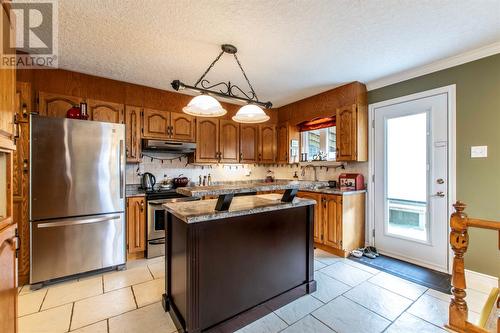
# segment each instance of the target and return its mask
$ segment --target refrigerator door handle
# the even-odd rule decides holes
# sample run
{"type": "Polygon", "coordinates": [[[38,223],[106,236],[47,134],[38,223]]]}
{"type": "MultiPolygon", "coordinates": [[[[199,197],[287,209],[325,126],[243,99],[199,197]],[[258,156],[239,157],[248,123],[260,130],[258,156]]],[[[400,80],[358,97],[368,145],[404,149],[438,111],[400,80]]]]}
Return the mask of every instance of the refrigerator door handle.
{"type": "Polygon", "coordinates": [[[68,220],[63,222],[52,222],[40,223],[36,226],[39,228],[44,228],[57,227],[66,226],[77,225],[86,224],[97,223],[115,220],[120,219],[120,215],[113,215],[115,216],[110,216],[94,218],[80,218],[72,220],[68,220]]]}
{"type": "Polygon", "coordinates": [[[119,155],[119,162],[120,182],[119,180],[120,188],[120,199],[123,199],[124,197],[124,173],[125,173],[123,160],[124,152],[124,140],[120,140],[119,155]]]}

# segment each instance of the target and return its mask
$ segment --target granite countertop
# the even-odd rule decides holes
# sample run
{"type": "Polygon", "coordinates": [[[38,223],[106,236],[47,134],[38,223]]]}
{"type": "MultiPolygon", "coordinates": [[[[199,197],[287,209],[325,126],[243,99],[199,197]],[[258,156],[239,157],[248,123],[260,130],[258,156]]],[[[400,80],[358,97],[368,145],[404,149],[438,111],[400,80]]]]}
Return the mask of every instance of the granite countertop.
{"type": "Polygon", "coordinates": [[[208,196],[213,196],[231,193],[247,193],[251,192],[283,190],[293,188],[297,188],[301,191],[304,191],[317,193],[341,195],[347,195],[361,193],[365,193],[367,190],[341,190],[338,188],[328,188],[328,182],[320,181],[286,180],[277,180],[271,183],[267,183],[260,181],[241,181],[219,182],[212,186],[201,186],[178,188],[177,192],[187,196],[193,196],[197,197],[208,196]]]}
{"type": "Polygon", "coordinates": [[[282,194],[264,194],[252,196],[235,197],[232,201],[229,211],[215,211],[216,199],[198,201],[194,204],[190,202],[167,203],[163,205],[167,211],[171,213],[180,219],[187,223],[196,223],[227,218],[239,216],[255,214],[272,211],[317,204],[315,200],[301,198],[295,197],[293,202],[287,203],[281,202],[282,194]]]}
{"type": "Polygon", "coordinates": [[[267,191],[284,190],[297,188],[301,187],[298,181],[277,181],[270,183],[260,182],[244,183],[240,183],[232,185],[228,184],[220,185],[185,187],[177,188],[177,193],[188,196],[198,197],[227,194],[248,193],[262,191],[267,191]]]}
{"type": "Polygon", "coordinates": [[[134,184],[132,185],[126,185],[126,197],[130,197],[145,196],[145,192],[144,190],[139,188],[140,186],[141,185],[134,184]]]}

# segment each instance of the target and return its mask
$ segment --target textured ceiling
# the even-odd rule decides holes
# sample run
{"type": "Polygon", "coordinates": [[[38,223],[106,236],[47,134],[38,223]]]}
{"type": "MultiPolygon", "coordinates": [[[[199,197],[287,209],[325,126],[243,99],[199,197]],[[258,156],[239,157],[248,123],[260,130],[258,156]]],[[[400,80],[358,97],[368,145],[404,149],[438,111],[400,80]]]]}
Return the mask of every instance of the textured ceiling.
{"type": "MultiPolygon", "coordinates": [[[[62,68],[163,89],[170,89],[170,82],[175,78],[192,85],[219,52],[221,43],[232,43],[238,47],[238,56],[258,95],[260,100],[271,100],[276,107],[352,81],[368,82],[489,44],[500,40],[500,0],[364,0],[241,1],[217,0],[204,1],[176,0],[61,0],[59,4],[59,66],[62,68]]],[[[231,56],[224,55],[207,78],[213,82],[230,80],[246,88],[236,64],[231,56]]]]}

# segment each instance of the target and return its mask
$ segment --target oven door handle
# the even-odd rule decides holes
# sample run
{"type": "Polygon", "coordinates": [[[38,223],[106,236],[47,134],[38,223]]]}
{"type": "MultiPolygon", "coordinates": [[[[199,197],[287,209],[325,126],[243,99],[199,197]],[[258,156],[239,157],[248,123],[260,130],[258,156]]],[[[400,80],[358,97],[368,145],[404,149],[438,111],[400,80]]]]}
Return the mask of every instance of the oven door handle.
{"type": "Polygon", "coordinates": [[[162,203],[154,203],[148,202],[148,205],[155,206],[160,206],[164,204],[162,203]]]}

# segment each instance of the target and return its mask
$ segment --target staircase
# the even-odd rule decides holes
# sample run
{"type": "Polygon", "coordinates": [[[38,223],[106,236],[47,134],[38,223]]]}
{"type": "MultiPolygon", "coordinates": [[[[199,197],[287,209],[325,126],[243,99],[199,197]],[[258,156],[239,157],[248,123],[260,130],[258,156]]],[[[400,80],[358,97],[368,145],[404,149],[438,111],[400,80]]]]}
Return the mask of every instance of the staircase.
{"type": "Polygon", "coordinates": [[[466,295],[466,287],[464,263],[464,256],[467,250],[469,242],[468,228],[480,228],[493,230],[498,232],[499,237],[498,244],[500,251],[500,222],[469,218],[465,212],[466,205],[459,201],[454,205],[455,211],[451,216],[450,221],[451,230],[450,237],[450,244],[454,253],[452,277],[452,297],[449,308],[449,319],[447,328],[462,333],[482,333],[495,332],[500,333],[500,307],[499,288],[492,288],[488,298],[484,305],[480,315],[480,319],[477,325],[468,321],[468,307],[465,299],[466,295]]]}

